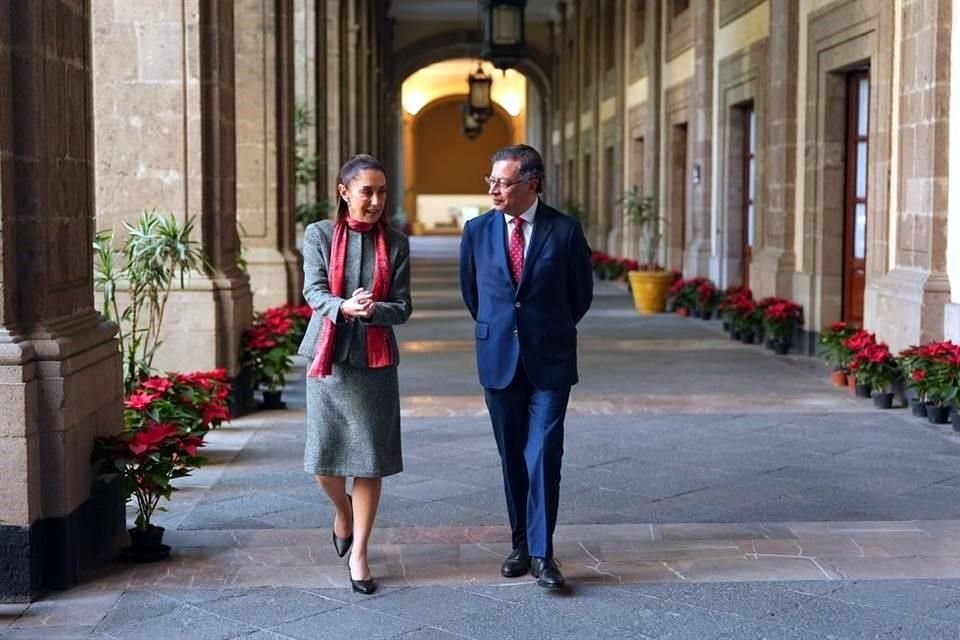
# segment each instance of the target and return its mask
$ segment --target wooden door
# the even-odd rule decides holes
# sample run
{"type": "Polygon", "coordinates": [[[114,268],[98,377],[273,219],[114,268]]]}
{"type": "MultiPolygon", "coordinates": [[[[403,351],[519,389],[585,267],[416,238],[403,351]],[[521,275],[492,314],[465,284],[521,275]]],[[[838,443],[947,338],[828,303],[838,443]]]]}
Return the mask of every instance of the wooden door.
{"type": "Polygon", "coordinates": [[[756,116],[754,108],[752,104],[742,109],[743,115],[743,152],[742,219],[741,284],[750,287],[750,271],[754,243],[755,223],[755,211],[754,207],[755,191],[755,160],[756,116]]]}
{"type": "Polygon", "coordinates": [[[862,327],[865,283],[867,212],[868,127],[869,99],[870,88],[868,70],[849,73],[847,83],[847,105],[845,194],[843,248],[843,297],[842,320],[854,325],[862,327]]]}

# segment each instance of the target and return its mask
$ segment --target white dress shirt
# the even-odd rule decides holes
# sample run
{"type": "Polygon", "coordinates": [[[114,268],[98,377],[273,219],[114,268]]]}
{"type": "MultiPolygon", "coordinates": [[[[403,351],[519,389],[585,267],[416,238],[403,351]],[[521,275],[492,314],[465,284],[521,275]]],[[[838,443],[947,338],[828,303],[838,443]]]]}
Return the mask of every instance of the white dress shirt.
{"type": "MultiPolygon", "coordinates": [[[[531,207],[519,216],[526,222],[523,224],[524,246],[524,255],[525,257],[531,240],[535,215],[539,202],[539,198],[537,198],[531,207]]],[[[510,247],[510,237],[514,231],[513,216],[503,214],[506,222],[506,233],[507,247],[510,247]]]]}

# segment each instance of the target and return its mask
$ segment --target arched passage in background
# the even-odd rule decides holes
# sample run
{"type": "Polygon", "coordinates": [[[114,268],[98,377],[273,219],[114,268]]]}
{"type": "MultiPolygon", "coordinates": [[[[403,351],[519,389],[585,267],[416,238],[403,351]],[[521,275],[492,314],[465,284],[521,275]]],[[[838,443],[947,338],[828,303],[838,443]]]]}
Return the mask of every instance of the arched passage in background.
{"type": "Polygon", "coordinates": [[[490,172],[490,159],[495,150],[516,142],[516,129],[510,116],[498,105],[494,103],[494,113],[484,124],[480,135],[471,140],[462,133],[462,107],[466,99],[466,95],[451,95],[432,101],[411,118],[405,127],[409,133],[404,136],[405,150],[405,207],[412,220],[416,220],[417,233],[458,233],[466,219],[489,208],[489,199],[481,178],[490,172]]]}

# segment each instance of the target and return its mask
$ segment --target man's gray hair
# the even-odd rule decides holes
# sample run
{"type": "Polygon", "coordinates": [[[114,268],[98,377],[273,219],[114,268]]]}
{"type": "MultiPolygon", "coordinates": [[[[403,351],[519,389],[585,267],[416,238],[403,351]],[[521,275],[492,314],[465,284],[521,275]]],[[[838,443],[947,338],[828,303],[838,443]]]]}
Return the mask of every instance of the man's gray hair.
{"type": "Polygon", "coordinates": [[[504,160],[516,160],[520,162],[519,179],[526,181],[531,180],[537,180],[537,193],[543,193],[545,178],[545,169],[543,160],[539,152],[531,146],[523,144],[504,147],[495,152],[492,158],[493,163],[504,160]]]}

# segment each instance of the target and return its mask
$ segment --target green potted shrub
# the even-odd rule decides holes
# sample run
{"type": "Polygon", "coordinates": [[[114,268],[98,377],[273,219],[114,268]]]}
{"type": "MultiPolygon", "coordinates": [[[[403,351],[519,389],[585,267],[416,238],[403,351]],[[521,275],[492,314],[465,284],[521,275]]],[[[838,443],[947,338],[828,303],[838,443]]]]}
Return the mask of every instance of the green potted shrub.
{"type": "Polygon", "coordinates": [[[639,255],[637,269],[627,272],[636,310],[641,314],[660,313],[665,311],[668,291],[674,279],[660,263],[659,258],[663,221],[657,210],[655,194],[642,194],[636,185],[631,190],[624,193],[618,203],[629,223],[638,229],[640,237],[639,255]]]}
{"type": "Polygon", "coordinates": [[[865,346],[854,354],[850,362],[850,370],[856,378],[857,384],[865,386],[873,397],[875,406],[879,408],[890,409],[892,405],[893,392],[890,388],[900,374],[898,363],[885,343],[879,342],[865,346]]]}

